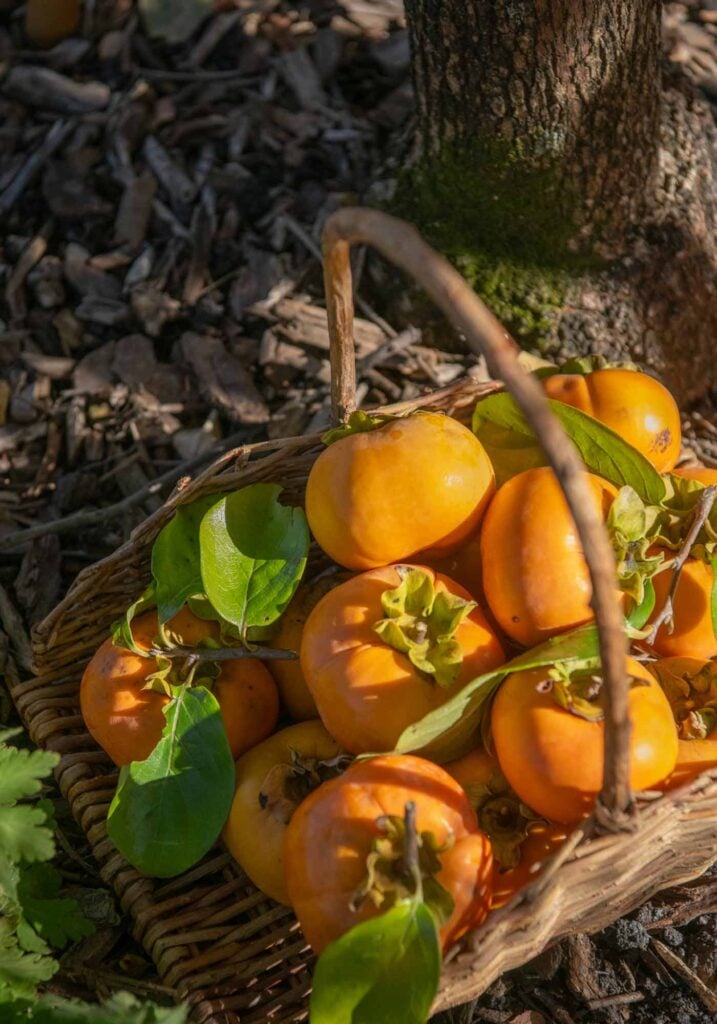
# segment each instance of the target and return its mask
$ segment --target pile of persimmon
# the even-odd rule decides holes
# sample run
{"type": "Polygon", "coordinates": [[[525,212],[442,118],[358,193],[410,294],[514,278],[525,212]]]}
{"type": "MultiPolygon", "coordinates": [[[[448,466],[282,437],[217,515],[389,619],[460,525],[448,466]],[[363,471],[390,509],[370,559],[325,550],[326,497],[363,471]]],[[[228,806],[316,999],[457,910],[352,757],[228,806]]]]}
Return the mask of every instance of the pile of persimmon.
{"type": "MultiPolygon", "coordinates": [[[[297,660],[269,660],[257,642],[248,657],[217,662],[205,682],[217,699],[236,769],[234,797],[223,831],[224,844],[261,891],[294,908],[308,942],[319,953],[352,928],[419,894],[433,914],[444,950],[527,883],[579,822],[592,812],[602,784],[604,761],[604,692],[595,637],[589,572],[564,494],[536,444],[511,430],[507,394],[485,436],[447,415],[420,411],[399,418],[358,416],[329,436],[308,477],[305,507],[311,535],[326,557],[320,572],[302,582],[262,643],[298,654],[297,660]]],[[[551,373],[542,382],[569,433],[575,416],[598,456],[583,451],[590,497],[610,534],[616,557],[615,589],[632,645],[627,667],[631,729],[630,783],[636,793],[682,786],[717,762],[717,647],[713,617],[715,521],[708,506],[717,471],[674,468],[681,452],[680,414],[672,397],[656,379],[633,370],[605,368],[587,373],[551,373]]],[[[134,621],[135,654],[108,640],[92,659],[81,684],[82,709],[88,729],[118,766],[144,760],[158,743],[169,693],[163,685],[159,621],[152,611],[134,621]]],[[[227,636],[221,610],[205,600],[201,619],[185,607],[167,625],[176,644],[245,643],[227,636]]]]}

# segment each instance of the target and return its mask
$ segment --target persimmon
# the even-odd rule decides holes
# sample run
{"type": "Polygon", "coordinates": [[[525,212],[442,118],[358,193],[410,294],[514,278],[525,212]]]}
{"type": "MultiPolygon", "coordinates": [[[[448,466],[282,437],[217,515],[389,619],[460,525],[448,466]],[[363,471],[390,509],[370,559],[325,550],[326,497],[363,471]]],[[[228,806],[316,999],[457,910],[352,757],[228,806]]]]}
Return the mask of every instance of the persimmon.
{"type": "Polygon", "coordinates": [[[395,899],[406,895],[407,879],[403,860],[406,804],[415,804],[415,822],[420,844],[419,859],[426,899],[437,882],[453,898],[453,909],[439,930],[444,950],[486,917],[490,906],[492,859],[489,840],[479,831],[475,813],[459,784],[437,765],[416,756],[382,756],[352,764],[343,775],[325,783],[308,796],[295,812],[287,828],[283,847],[287,891],[305,937],[317,954],[356,924],[389,909],[395,899]]]}
{"type": "Polygon", "coordinates": [[[25,17],[25,31],[31,42],[40,47],[50,47],[78,30],[80,23],[81,0],[28,0],[25,17]]]}
{"type": "Polygon", "coordinates": [[[663,790],[674,789],[689,782],[703,772],[717,767],[717,661],[686,657],[662,658],[647,666],[660,683],[671,705],[679,735],[677,761],[673,772],[656,787],[663,790]]]}
{"type": "MultiPolygon", "coordinates": [[[[325,574],[317,579],[301,585],[281,617],[278,629],[272,641],[276,648],[299,652],[303,629],[307,617],[323,595],[346,578],[346,574],[325,574]]],[[[282,703],[294,721],[304,721],[318,718],[318,709],[304,678],[299,659],[293,660],[276,660],[269,663],[270,670],[277,683],[282,703]]]]}
{"type": "Polygon", "coordinates": [[[717,468],[711,468],[700,466],[685,466],[671,470],[674,474],[685,479],[697,481],[707,486],[711,485],[713,486],[717,485],[717,468]]]}
{"type": "Polygon", "coordinates": [[[425,559],[426,564],[436,572],[448,577],[456,582],[468,592],[473,599],[480,602],[484,602],[480,554],[480,534],[477,532],[456,550],[447,555],[441,557],[425,559]]]}
{"type": "Polygon", "coordinates": [[[339,746],[317,719],[291,726],[276,733],[254,747],[239,758],[236,765],[236,789],[229,817],[223,831],[223,839],[228,849],[249,877],[260,890],[280,903],[290,905],[284,874],[283,841],[287,825],[299,804],[310,792],[336,772],[341,751],[339,746]]]}
{"type": "Polygon", "coordinates": [[[325,726],[345,750],[355,753],[391,751],[404,729],[444,703],[474,677],[503,663],[505,652],[479,607],[459,585],[426,567],[390,566],[365,572],[330,590],[313,609],[304,627],[300,653],[302,670],[325,726]]]}
{"type": "MultiPolygon", "coordinates": [[[[592,619],[590,578],[575,525],[559,483],[551,468],[541,467],[518,474],[500,488],[491,502],[482,525],[480,546],[483,585],[486,601],[497,622],[509,637],[524,646],[530,647],[592,619]]],[[[592,474],[586,474],[595,508],[605,518],[616,492],[612,484],[592,474]]]]}
{"type": "Polygon", "coordinates": [[[606,368],[586,374],[556,374],[543,379],[542,384],[548,397],[572,406],[602,422],[649,459],[660,472],[670,471],[674,466],[681,451],[681,427],[679,409],[672,395],[661,383],[646,374],[626,369],[606,368]]]}
{"type": "MultiPolygon", "coordinates": [[[[501,685],[492,706],[491,727],[498,761],[510,785],[527,805],[551,821],[567,824],[575,823],[590,812],[602,784],[604,757],[604,725],[600,703],[601,687],[599,679],[592,674],[576,674],[568,681],[560,673],[538,668],[508,675],[501,685]]],[[[671,773],[677,760],[677,733],[668,700],[653,676],[637,661],[628,658],[628,669],[633,683],[629,692],[629,710],[632,726],[630,741],[630,785],[636,790],[653,788],[671,773]]]]}
{"type": "Polygon", "coordinates": [[[566,827],[542,819],[523,803],[507,782],[496,758],[482,748],[477,748],[460,758],[445,765],[445,770],[461,784],[476,812],[480,829],[489,837],[494,859],[492,909],[503,906],[516,892],[535,878],[543,862],[556,853],[567,837],[566,827]]]}
{"type": "Polygon", "coordinates": [[[450,417],[434,413],[420,412],[404,418],[393,419],[373,431],[353,433],[333,442],[318,456],[309,475],[306,493],[306,512],[310,528],[319,545],[332,559],[347,568],[364,570],[413,558],[418,552],[444,553],[460,545],[477,527],[495,487],[494,470],[482,445],[469,429],[450,417]]]}
{"type": "MultiPolygon", "coordinates": [[[[654,650],[663,657],[692,657],[706,659],[717,656],[717,639],[714,632],[711,613],[711,597],[713,585],[713,572],[711,566],[698,558],[688,558],[681,570],[672,602],[672,632],[667,624],[660,625],[652,645],[654,650]]],[[[652,580],[655,592],[655,609],[651,618],[651,623],[663,607],[669,592],[672,574],[669,567],[654,576],[652,580]]],[[[674,558],[674,552],[663,550],[666,559],[674,558]]]]}
{"type": "MultiPolygon", "coordinates": [[[[145,688],[149,676],[159,668],[156,658],[142,656],[115,645],[111,638],[103,643],[84,670],[80,690],[81,711],[88,731],[118,766],[147,758],[158,742],[166,722],[162,709],[170,699],[165,693],[145,688]]],[[[259,660],[251,658],[219,662],[217,677],[211,685],[220,707],[232,755],[236,757],[270,734],[278,718],[278,695],[276,685],[267,669],[259,660]]],[[[196,646],[207,638],[218,639],[217,623],[198,618],[184,607],[165,628],[185,646],[196,646]]],[[[157,612],[146,612],[132,622],[133,635],[138,648],[149,650],[159,635],[157,612]]]]}

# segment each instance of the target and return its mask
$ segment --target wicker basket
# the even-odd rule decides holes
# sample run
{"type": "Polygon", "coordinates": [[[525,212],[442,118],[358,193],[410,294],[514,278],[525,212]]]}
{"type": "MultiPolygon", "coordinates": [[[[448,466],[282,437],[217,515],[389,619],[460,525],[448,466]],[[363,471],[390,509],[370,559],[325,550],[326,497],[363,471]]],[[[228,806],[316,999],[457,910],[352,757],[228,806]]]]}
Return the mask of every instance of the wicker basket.
{"type": "MultiPolygon", "coordinates": [[[[126,863],[108,840],[105,819],[118,777],[115,768],[86,732],[79,708],[79,683],[85,663],[107,635],[110,624],[148,584],[151,544],[177,506],[205,494],[226,492],[259,481],[281,481],[291,502],[301,502],[309,468],[322,447],[319,434],[243,447],[227,454],[194,481],[184,480],[163,507],[144,522],[118,552],[82,572],[61,604],[33,632],[36,677],[13,687],[13,697],[35,743],[61,755],[57,776],[62,793],[87,836],[104,880],[113,887],[137,937],[154,961],[163,980],[191,1003],[193,1021],[214,1024],[305,1020],[313,961],[291,912],[260,893],[221,847],[214,849],[196,868],[170,881],[146,879],[126,863]]],[[[406,225],[375,211],[352,210],[333,215],[325,233],[327,302],[332,340],[333,405],[336,418],[345,418],[353,403],[352,305],[349,248],[355,240],[371,244],[417,279],[466,336],[469,344],[485,353],[492,373],[506,382],[533,424],[567,492],[591,568],[604,665],[612,658],[617,671],[606,670],[606,778],[598,811],[577,830],[538,878],[447,957],[435,1010],[457,1005],[479,996],[498,975],[527,961],[555,940],[572,932],[598,930],[662,889],[695,878],[717,860],[717,772],[707,773],[688,786],[660,799],[643,799],[635,808],[626,785],[628,723],[621,620],[612,591],[611,562],[600,581],[600,558],[607,541],[599,525],[580,523],[580,463],[549,412],[538,387],[517,367],[513,343],[460,277],[406,225]]],[[[467,379],[415,401],[387,408],[388,413],[433,408],[467,420],[477,399],[496,388],[467,379]]]]}

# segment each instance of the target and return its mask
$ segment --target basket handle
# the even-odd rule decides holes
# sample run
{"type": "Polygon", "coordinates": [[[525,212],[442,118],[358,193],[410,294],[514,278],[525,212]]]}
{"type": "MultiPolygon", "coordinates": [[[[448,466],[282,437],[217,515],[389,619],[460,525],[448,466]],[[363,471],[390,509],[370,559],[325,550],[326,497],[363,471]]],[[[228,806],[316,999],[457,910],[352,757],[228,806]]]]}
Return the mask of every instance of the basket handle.
{"type": "Polygon", "coordinates": [[[538,382],[518,364],[518,346],[460,274],[424,241],[413,225],[379,211],[365,208],[349,208],[336,211],[325,223],[322,240],[332,376],[332,411],[335,421],[344,423],[355,407],[355,366],[353,332],[354,309],[349,251],[352,244],[368,244],[419,283],[467,341],[473,352],[484,355],[491,375],[503,381],[533,429],[561,485],[574,518],[590,574],[606,697],[605,716],[605,753],[603,787],[595,809],[607,812],[607,825],[623,825],[633,804],[629,781],[629,748],[631,725],[629,716],[626,662],[627,646],[622,609],[616,597],[616,570],[614,556],[604,524],[596,511],[579,455],[552,411],[538,382]]]}

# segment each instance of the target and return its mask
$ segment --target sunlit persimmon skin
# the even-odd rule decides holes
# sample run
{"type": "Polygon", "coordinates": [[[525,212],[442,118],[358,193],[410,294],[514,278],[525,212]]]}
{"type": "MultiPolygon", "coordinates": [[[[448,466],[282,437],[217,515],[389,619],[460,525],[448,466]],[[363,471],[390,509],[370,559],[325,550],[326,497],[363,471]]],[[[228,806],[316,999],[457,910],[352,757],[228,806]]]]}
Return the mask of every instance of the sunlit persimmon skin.
{"type": "Polygon", "coordinates": [[[236,765],[236,790],[230,813],[222,835],[227,848],[257,887],[277,902],[290,905],[284,874],[283,843],[291,807],[273,805],[262,793],[271,783],[271,774],[291,765],[293,755],[318,761],[328,761],[340,755],[340,748],[318,719],[291,726],[274,734],[241,756],[236,765]]]}
{"type": "MultiPolygon", "coordinates": [[[[485,598],[497,622],[510,638],[523,646],[532,647],[555,635],[591,620],[594,616],[589,604],[592,591],[589,575],[576,528],[563,493],[552,470],[544,467],[529,470],[514,477],[502,486],[490,504],[481,529],[482,578],[485,598]]],[[[611,483],[591,474],[586,474],[597,512],[604,518],[617,491],[611,483]]]]}
{"type": "Polygon", "coordinates": [[[369,898],[355,912],[350,905],[366,876],[366,861],[375,838],[381,834],[375,819],[385,815],[403,817],[407,801],[415,802],[417,832],[431,831],[439,845],[453,844],[440,854],[441,868],[436,877],[454,899],[454,911],[439,933],[444,950],[471,928],[478,926],[486,917],[490,904],[492,861],[489,841],[478,829],[474,811],[458,783],[437,765],[420,758],[406,755],[382,757],[355,763],[341,776],[319,787],[298,807],[285,833],[284,860],[288,894],[307,940],[317,954],[353,926],[380,913],[369,898]]]}
{"type": "Polygon", "coordinates": [[[624,369],[600,369],[587,374],[557,374],[543,379],[542,384],[548,397],[575,407],[601,421],[649,459],[659,472],[671,471],[679,457],[681,442],[681,429],[679,409],[673,397],[661,383],[646,374],[624,369]]]}
{"type": "MultiPolygon", "coordinates": [[[[717,768],[717,725],[703,738],[679,739],[677,761],[674,769],[667,779],[663,780],[656,788],[663,791],[670,791],[688,783],[705,771],[717,768]]],[[[659,681],[661,673],[666,671],[678,677],[682,676],[689,680],[711,663],[704,659],[687,657],[667,657],[653,663],[648,663],[647,667],[659,681]]],[[[713,662],[712,672],[717,673],[717,664],[713,662]]]]}
{"type": "MultiPolygon", "coordinates": [[[[502,869],[494,850],[492,910],[502,906],[520,889],[536,877],[544,861],[556,853],[567,837],[568,831],[565,826],[539,819],[530,823],[528,833],[520,844],[520,859],[517,865],[511,868],[502,869]]],[[[500,769],[497,759],[481,747],[444,766],[445,770],[460,783],[475,809],[476,787],[486,786],[500,769]]]]}
{"type": "Polygon", "coordinates": [[[425,559],[426,563],[436,572],[446,576],[453,580],[466,590],[473,599],[480,602],[484,602],[480,554],[480,533],[476,532],[456,550],[446,555],[425,559]]]}
{"type": "Polygon", "coordinates": [[[495,488],[493,468],[481,444],[469,429],[450,417],[433,413],[419,413],[392,421],[371,432],[356,433],[330,444],[318,457],[309,474],[306,493],[306,510],[310,528],[318,543],[333,560],[348,568],[364,570],[406,560],[421,552],[444,553],[456,547],[476,529],[495,488]]]}
{"type": "MultiPolygon", "coordinates": [[[[661,626],[652,645],[655,651],[663,657],[691,657],[705,659],[717,656],[717,644],[712,623],[710,606],[713,577],[712,568],[700,559],[688,558],[682,569],[673,601],[673,632],[669,633],[666,625],[661,626]]],[[[654,576],[653,581],[656,598],[651,622],[663,607],[669,590],[672,573],[668,568],[654,576]]],[[[664,549],[665,558],[673,558],[675,553],[664,549]]]]}
{"type": "Polygon", "coordinates": [[[697,481],[707,486],[713,486],[717,485],[717,468],[711,468],[699,466],[686,466],[671,470],[674,474],[683,478],[697,481]]]}
{"type": "MultiPolygon", "coordinates": [[[[80,688],[80,705],[88,731],[116,764],[122,766],[148,757],[159,740],[166,721],[162,709],[170,699],[164,694],[143,688],[149,675],[157,669],[156,661],[116,646],[110,638],[102,644],[85,669],[80,688]]],[[[273,679],[262,663],[255,659],[239,659],[221,663],[221,671],[212,688],[219,703],[230,747],[235,758],[271,733],[278,717],[278,693],[273,679]]],[[[218,639],[218,624],[197,618],[184,607],[167,625],[167,629],[178,636],[186,646],[194,646],[207,637],[218,639]]],[[[158,637],[157,612],[148,612],[132,621],[133,634],[138,647],[148,650],[158,637]]]]}
{"type": "MultiPolygon", "coordinates": [[[[572,824],[589,814],[602,784],[604,755],[604,722],[588,721],[560,707],[551,694],[539,686],[547,679],[545,668],[510,674],[499,689],[492,707],[491,726],[497,757],[508,782],[524,802],[542,816],[559,823],[572,824]]],[[[654,677],[634,659],[628,659],[628,673],[648,685],[634,685],[629,692],[629,712],[632,723],[630,785],[636,791],[653,788],[673,771],[677,756],[677,733],[669,702],[654,677]]]]}
{"type": "MultiPolygon", "coordinates": [[[[368,571],[345,582],[325,595],[310,614],[303,632],[301,648],[301,667],[324,724],[345,750],[355,753],[391,751],[404,729],[444,703],[472,678],[504,663],[503,648],[478,606],[458,626],[455,637],[463,651],[463,661],[455,684],[443,687],[413,666],[407,656],[385,643],[372,627],[385,616],[380,600],[383,592],[398,586],[401,580],[394,565],[368,571]]],[[[471,596],[455,583],[421,565],[438,587],[469,601],[471,596]]]]}

